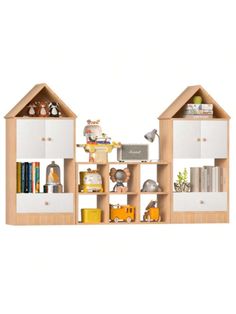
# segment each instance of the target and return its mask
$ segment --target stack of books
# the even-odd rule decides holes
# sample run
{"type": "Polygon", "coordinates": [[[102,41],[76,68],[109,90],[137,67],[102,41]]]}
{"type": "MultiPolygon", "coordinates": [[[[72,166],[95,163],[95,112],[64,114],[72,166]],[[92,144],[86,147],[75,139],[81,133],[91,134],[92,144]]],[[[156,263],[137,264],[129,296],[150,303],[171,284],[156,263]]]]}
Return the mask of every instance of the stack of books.
{"type": "Polygon", "coordinates": [[[25,162],[17,162],[16,165],[16,189],[17,193],[39,193],[40,191],[40,163],[38,162],[31,162],[33,163],[25,162]]]}
{"type": "Polygon", "coordinates": [[[226,169],[221,167],[215,166],[206,166],[202,167],[191,167],[190,170],[190,178],[191,192],[222,192],[226,191],[226,169]]]}
{"type": "Polygon", "coordinates": [[[213,104],[187,104],[186,106],[185,104],[183,116],[185,118],[213,118],[213,104]]]}

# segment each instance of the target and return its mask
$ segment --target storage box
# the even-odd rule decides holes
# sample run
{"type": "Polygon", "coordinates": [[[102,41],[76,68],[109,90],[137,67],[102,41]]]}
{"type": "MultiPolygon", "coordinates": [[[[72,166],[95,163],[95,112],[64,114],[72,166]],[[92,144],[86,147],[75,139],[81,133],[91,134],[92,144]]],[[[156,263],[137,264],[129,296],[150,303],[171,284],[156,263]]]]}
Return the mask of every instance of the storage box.
{"type": "Polygon", "coordinates": [[[82,209],[81,210],[82,218],[82,222],[85,223],[99,223],[101,222],[102,210],[99,208],[84,208],[82,209]]]}

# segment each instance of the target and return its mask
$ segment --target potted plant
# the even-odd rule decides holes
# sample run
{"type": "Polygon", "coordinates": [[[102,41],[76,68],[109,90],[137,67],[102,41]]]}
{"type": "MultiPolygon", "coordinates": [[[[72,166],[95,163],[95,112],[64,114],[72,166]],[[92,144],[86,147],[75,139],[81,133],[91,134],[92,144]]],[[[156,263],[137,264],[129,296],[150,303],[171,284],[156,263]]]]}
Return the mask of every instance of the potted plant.
{"type": "Polygon", "coordinates": [[[176,182],[174,182],[174,187],[176,192],[190,192],[190,182],[188,182],[188,173],[186,168],[184,168],[183,172],[179,171],[178,173],[176,182]]]}

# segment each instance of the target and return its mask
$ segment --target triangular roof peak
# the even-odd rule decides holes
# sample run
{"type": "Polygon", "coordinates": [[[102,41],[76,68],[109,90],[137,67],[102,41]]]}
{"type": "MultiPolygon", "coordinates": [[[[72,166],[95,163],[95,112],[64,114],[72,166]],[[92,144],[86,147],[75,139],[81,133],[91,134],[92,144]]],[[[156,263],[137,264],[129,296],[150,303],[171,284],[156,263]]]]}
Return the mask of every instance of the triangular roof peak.
{"type": "Polygon", "coordinates": [[[159,119],[171,119],[177,117],[179,117],[178,114],[184,106],[188,103],[190,103],[193,96],[198,95],[202,97],[204,103],[212,104],[215,106],[213,107],[214,113],[214,117],[218,118],[222,118],[229,119],[230,117],[222,108],[208,93],[201,85],[196,85],[194,86],[190,86],[185,89],[172,103],[159,117],[159,119]]]}
{"type": "Polygon", "coordinates": [[[6,115],[5,118],[13,118],[19,116],[24,115],[24,111],[29,103],[35,100],[44,100],[52,102],[57,102],[61,105],[60,106],[63,116],[68,117],[76,118],[76,116],[74,112],[64,103],[46,83],[42,83],[34,86],[6,115]]]}

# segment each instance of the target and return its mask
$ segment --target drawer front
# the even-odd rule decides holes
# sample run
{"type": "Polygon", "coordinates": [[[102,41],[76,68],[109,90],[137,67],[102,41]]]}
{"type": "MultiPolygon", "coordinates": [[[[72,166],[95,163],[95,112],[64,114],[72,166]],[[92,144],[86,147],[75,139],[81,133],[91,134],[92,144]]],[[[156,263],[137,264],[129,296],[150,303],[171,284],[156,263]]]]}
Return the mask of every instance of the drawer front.
{"type": "Polygon", "coordinates": [[[174,193],[173,196],[173,211],[184,212],[198,211],[202,212],[207,211],[227,211],[227,193],[225,192],[214,193],[210,192],[209,193],[201,192],[191,192],[189,193],[174,193]]]}
{"type": "Polygon", "coordinates": [[[18,193],[17,196],[17,213],[73,213],[73,193],[53,193],[55,194],[37,193],[31,194],[25,193],[18,193]]]}

